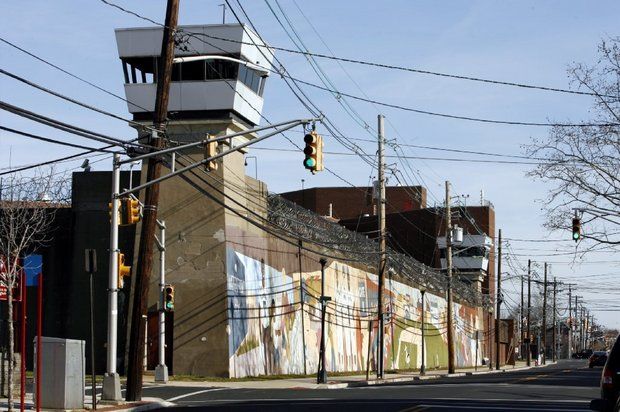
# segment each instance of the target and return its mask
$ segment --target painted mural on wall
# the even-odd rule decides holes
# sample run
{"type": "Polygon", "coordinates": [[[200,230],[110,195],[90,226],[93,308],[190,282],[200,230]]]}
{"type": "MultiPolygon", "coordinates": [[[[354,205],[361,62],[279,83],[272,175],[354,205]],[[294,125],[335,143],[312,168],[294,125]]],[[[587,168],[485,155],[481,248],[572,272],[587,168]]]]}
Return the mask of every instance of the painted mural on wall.
{"type": "MultiPolygon", "coordinates": [[[[227,247],[229,339],[229,365],[231,377],[255,376],[269,374],[292,374],[315,373],[318,366],[318,350],[320,342],[321,310],[319,299],[321,292],[320,271],[303,273],[300,281],[300,272],[288,273],[227,247]]],[[[326,268],[325,295],[331,297],[326,313],[326,363],[328,371],[363,371],[376,366],[377,340],[377,276],[340,262],[330,262],[326,268]]],[[[385,364],[387,369],[419,369],[421,362],[422,295],[417,288],[395,281],[387,281],[386,312],[392,314],[385,326],[385,364]]],[[[447,366],[446,315],[446,300],[426,292],[424,324],[426,351],[426,367],[430,369],[447,366]]],[[[482,320],[475,309],[458,304],[454,304],[455,343],[457,366],[473,366],[476,359],[475,329],[482,330],[482,320]]],[[[478,347],[478,364],[481,360],[481,351],[478,347]]]]}

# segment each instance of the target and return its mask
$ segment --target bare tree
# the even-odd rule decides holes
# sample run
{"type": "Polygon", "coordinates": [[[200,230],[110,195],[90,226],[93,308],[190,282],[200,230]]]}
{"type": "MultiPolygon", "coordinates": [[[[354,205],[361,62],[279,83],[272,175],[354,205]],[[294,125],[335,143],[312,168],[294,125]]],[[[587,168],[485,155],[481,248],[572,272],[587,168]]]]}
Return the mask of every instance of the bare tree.
{"type": "Polygon", "coordinates": [[[0,259],[1,263],[0,278],[0,285],[6,289],[8,308],[8,402],[9,411],[13,410],[13,398],[15,359],[13,313],[14,294],[18,287],[24,270],[23,258],[45,245],[51,239],[52,227],[56,208],[68,206],[68,186],[64,180],[55,177],[53,169],[45,172],[39,171],[32,176],[24,176],[15,174],[2,180],[0,204],[0,259]]]}
{"type": "Polygon", "coordinates": [[[587,209],[583,216],[584,238],[593,239],[595,247],[616,248],[620,243],[620,43],[620,38],[611,38],[600,43],[599,58],[593,65],[575,64],[569,67],[568,73],[575,88],[592,93],[594,100],[587,125],[565,127],[555,126],[547,138],[534,139],[526,149],[529,156],[542,162],[528,175],[547,182],[553,186],[544,202],[547,215],[546,227],[551,230],[569,229],[574,208],[587,209]]]}

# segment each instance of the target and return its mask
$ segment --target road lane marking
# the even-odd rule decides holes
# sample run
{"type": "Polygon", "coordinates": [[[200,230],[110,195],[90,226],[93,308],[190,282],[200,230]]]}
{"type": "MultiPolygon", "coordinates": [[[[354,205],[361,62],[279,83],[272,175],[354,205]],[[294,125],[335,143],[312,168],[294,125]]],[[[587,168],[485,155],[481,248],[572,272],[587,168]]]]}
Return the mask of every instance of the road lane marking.
{"type": "Polygon", "coordinates": [[[166,400],[166,401],[171,402],[177,401],[177,400],[197,395],[204,393],[218,391],[227,389],[231,389],[229,388],[212,388],[208,389],[192,392],[174,397],[167,399],[166,400]]]}

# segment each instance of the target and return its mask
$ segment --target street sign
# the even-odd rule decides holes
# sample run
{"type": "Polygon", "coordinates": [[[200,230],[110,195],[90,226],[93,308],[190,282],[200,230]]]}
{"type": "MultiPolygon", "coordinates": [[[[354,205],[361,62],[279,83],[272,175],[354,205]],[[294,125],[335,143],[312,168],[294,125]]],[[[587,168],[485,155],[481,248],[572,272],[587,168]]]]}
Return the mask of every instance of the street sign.
{"type": "MultiPolygon", "coordinates": [[[[16,286],[13,291],[13,301],[21,301],[21,280],[19,275],[16,281],[16,286]]],[[[8,289],[6,285],[2,283],[0,283],[0,301],[4,301],[8,300],[8,296],[7,293],[8,289]]]]}
{"type": "Polygon", "coordinates": [[[85,271],[88,273],[96,273],[97,271],[97,262],[96,249],[85,249],[85,271]]]}

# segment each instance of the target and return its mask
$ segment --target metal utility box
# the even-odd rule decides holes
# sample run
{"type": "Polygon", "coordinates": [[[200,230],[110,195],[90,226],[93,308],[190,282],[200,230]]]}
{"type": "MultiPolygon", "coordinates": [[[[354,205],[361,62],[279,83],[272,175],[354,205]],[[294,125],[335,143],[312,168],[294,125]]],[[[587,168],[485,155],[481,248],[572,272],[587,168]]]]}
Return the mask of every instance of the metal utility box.
{"type": "MultiPolygon", "coordinates": [[[[40,407],[46,409],[83,409],[85,392],[85,341],[47,337],[42,337],[41,342],[41,400],[40,407]]],[[[36,337],[34,340],[35,380],[37,375],[36,368],[36,337]]]]}

